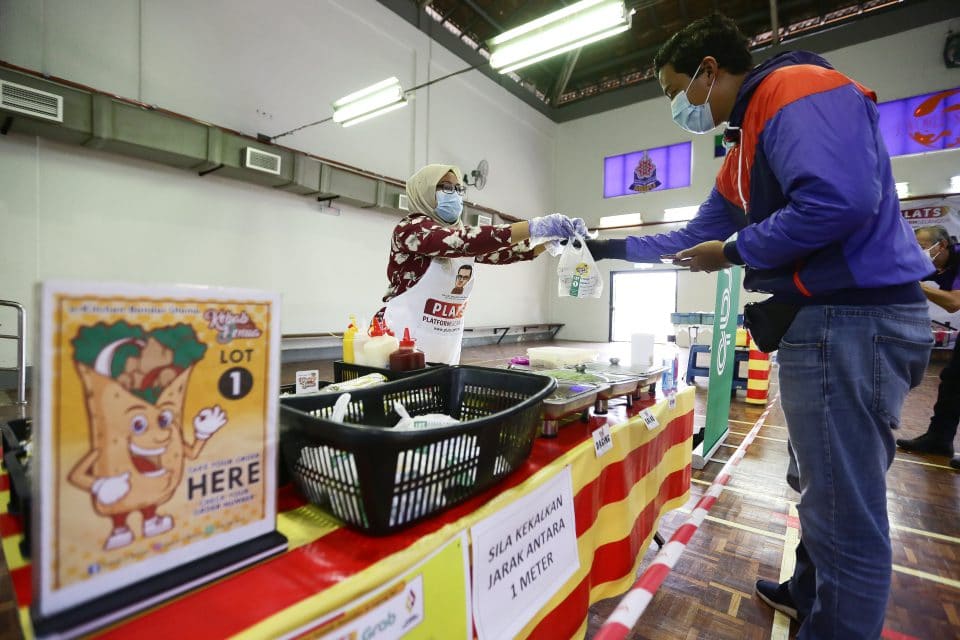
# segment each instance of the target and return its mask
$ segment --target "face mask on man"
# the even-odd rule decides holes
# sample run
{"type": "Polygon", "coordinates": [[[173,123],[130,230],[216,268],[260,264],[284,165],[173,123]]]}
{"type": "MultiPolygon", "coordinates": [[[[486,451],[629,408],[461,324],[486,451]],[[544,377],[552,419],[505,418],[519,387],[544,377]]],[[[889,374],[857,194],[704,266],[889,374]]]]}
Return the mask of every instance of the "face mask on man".
{"type": "Polygon", "coordinates": [[[672,118],[679,127],[689,132],[700,134],[708,132],[717,126],[714,122],[710,107],[709,100],[716,78],[712,81],[706,98],[702,105],[694,105],[689,102],[687,92],[701,69],[702,63],[697,69],[686,89],[676,94],[671,102],[672,118]]]}
{"type": "Polygon", "coordinates": [[[439,189],[436,194],[437,198],[437,205],[435,212],[440,219],[447,223],[454,223],[460,218],[463,208],[463,196],[457,193],[446,193],[439,189]]]}
{"type": "Polygon", "coordinates": [[[926,254],[934,264],[936,259],[941,252],[939,243],[924,250],[926,254]]]}

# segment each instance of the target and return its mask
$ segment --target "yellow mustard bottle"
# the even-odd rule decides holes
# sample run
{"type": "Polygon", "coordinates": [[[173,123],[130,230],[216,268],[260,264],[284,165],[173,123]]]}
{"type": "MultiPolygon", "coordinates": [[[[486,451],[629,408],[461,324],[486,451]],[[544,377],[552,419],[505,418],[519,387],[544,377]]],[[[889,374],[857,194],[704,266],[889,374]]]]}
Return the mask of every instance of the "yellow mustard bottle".
{"type": "Polygon", "coordinates": [[[355,363],[354,350],[354,337],[357,332],[356,319],[354,315],[350,315],[350,323],[343,336],[343,353],[342,358],[345,363],[355,363]]]}

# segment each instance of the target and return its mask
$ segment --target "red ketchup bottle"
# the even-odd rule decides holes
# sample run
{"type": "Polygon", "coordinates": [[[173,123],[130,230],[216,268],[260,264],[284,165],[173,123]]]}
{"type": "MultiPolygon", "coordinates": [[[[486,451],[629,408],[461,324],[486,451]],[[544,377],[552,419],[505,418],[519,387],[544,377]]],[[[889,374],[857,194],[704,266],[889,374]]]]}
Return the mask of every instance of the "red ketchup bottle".
{"type": "Polygon", "coordinates": [[[399,348],[390,354],[389,359],[389,368],[394,371],[407,371],[425,368],[425,357],[423,352],[416,349],[416,343],[410,336],[409,329],[404,329],[403,339],[399,343],[399,348]]]}

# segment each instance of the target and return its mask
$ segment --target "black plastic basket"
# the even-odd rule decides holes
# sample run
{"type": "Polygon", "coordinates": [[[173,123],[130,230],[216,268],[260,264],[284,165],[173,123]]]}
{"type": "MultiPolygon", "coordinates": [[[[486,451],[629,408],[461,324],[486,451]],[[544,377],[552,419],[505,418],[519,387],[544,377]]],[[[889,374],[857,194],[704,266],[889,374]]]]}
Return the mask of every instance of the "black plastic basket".
{"type": "Polygon", "coordinates": [[[541,423],[541,402],[557,387],[554,379],[529,373],[464,366],[440,368],[375,387],[352,392],[344,423],[328,420],[338,394],[282,397],[280,412],[280,446],[283,463],[306,498],[352,526],[372,534],[388,534],[459,503],[494,484],[516,469],[528,456],[541,423]],[[392,407],[398,400],[411,416],[433,413],[449,414],[462,422],[455,425],[428,429],[399,431],[391,429],[400,419],[392,407]]]}
{"type": "Polygon", "coordinates": [[[24,534],[20,544],[21,554],[25,557],[30,557],[31,519],[31,491],[29,475],[26,463],[28,459],[27,443],[31,440],[32,421],[27,418],[12,420],[5,424],[0,425],[0,432],[3,442],[3,462],[8,474],[9,484],[9,496],[8,511],[11,515],[20,517],[24,534]]]}
{"type": "Polygon", "coordinates": [[[371,373],[381,373],[389,380],[394,380],[406,378],[418,375],[435,368],[441,368],[449,366],[441,363],[426,363],[426,369],[420,369],[405,371],[395,371],[390,369],[375,367],[353,363],[348,363],[342,360],[337,360],[333,362],[334,378],[334,382],[341,382],[355,379],[371,373]]]}

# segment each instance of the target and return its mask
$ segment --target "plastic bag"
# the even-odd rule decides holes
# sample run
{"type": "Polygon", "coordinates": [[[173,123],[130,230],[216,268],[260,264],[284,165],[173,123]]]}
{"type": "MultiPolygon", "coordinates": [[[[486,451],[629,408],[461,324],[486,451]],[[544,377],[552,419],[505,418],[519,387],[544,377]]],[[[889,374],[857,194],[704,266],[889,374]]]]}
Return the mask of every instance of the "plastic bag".
{"type": "Polygon", "coordinates": [[[403,405],[399,402],[394,402],[394,409],[401,419],[394,427],[395,430],[406,430],[423,429],[447,426],[459,424],[459,421],[452,417],[444,414],[427,414],[411,417],[403,405]]]}
{"type": "Polygon", "coordinates": [[[574,240],[567,242],[560,257],[557,272],[559,277],[558,286],[558,297],[589,298],[600,298],[603,290],[603,283],[596,265],[582,237],[577,236],[574,240]]]}

